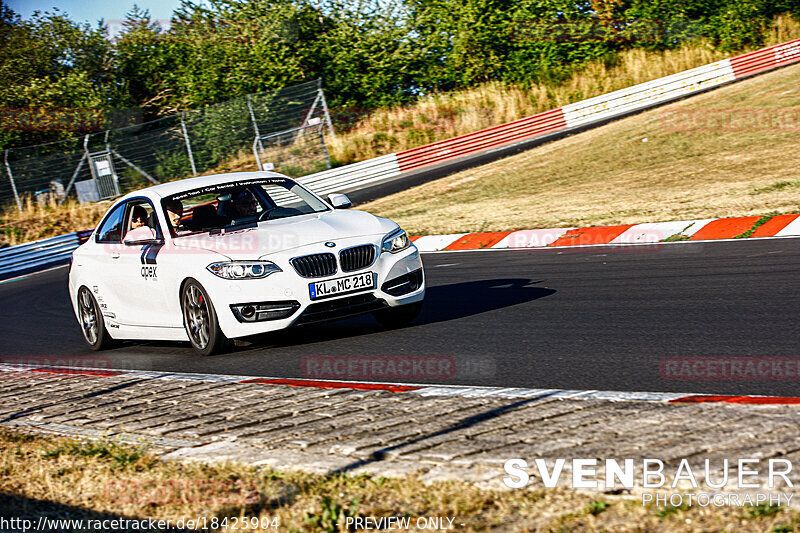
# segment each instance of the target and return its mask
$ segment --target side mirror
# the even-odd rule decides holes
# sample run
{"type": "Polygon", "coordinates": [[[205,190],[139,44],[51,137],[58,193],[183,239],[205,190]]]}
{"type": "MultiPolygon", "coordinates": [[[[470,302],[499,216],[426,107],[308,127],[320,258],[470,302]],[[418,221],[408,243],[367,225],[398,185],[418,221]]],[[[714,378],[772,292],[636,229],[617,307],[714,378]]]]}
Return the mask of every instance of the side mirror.
{"type": "Polygon", "coordinates": [[[336,209],[346,209],[351,207],[352,203],[348,197],[344,194],[331,194],[327,196],[331,205],[336,209]]]}
{"type": "Polygon", "coordinates": [[[128,231],[123,241],[125,245],[131,246],[142,245],[152,245],[163,244],[163,240],[158,238],[155,231],[147,225],[128,231]]]}

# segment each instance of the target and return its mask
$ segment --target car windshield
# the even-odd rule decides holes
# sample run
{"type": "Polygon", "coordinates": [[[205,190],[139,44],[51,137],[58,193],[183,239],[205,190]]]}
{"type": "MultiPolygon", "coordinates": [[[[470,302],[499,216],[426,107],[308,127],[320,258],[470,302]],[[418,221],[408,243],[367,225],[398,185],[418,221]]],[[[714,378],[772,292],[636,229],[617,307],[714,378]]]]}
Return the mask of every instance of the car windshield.
{"type": "Polygon", "coordinates": [[[285,178],[263,178],[259,179],[231,182],[208,186],[176,194],[162,199],[162,205],[173,235],[182,235],[191,233],[212,231],[253,226],[258,222],[286,218],[330,210],[323,202],[292,180],[285,178]]]}

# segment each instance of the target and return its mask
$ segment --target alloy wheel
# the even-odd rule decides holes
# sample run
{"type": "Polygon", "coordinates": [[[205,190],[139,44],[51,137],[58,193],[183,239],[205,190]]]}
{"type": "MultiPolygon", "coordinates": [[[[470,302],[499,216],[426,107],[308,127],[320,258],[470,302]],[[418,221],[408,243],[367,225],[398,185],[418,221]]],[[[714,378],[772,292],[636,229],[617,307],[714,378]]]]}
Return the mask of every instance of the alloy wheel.
{"type": "Polygon", "coordinates": [[[187,330],[191,340],[194,345],[201,349],[205,348],[209,342],[210,328],[210,322],[209,311],[207,301],[203,294],[197,285],[190,284],[184,289],[183,300],[183,306],[184,318],[187,330]]]}
{"type": "Polygon", "coordinates": [[[84,288],[80,289],[79,304],[82,331],[88,343],[92,345],[96,344],[98,339],[98,327],[97,312],[93,300],[93,298],[88,289],[84,288]]]}

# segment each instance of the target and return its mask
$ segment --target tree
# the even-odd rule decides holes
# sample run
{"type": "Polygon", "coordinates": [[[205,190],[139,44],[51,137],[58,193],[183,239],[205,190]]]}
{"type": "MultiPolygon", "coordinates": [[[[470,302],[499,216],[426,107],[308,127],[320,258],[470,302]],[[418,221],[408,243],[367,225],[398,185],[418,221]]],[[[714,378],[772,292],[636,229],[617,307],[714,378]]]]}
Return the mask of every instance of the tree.
{"type": "Polygon", "coordinates": [[[116,104],[123,107],[141,107],[149,114],[148,118],[162,113],[159,98],[163,83],[163,74],[170,66],[168,59],[162,48],[165,38],[163,30],[157,22],[153,22],[148,10],[142,10],[136,4],[126,15],[121,32],[114,43],[115,55],[115,89],[114,99],[116,104]]]}
{"type": "Polygon", "coordinates": [[[0,74],[0,104],[13,124],[13,131],[5,127],[0,140],[4,146],[33,143],[60,138],[73,132],[99,129],[103,124],[92,110],[103,109],[110,105],[110,88],[112,79],[111,44],[107,41],[102,23],[93,28],[86,24],[76,24],[60,13],[35,13],[31,19],[24,21],[5,7],[0,6],[0,74]]]}

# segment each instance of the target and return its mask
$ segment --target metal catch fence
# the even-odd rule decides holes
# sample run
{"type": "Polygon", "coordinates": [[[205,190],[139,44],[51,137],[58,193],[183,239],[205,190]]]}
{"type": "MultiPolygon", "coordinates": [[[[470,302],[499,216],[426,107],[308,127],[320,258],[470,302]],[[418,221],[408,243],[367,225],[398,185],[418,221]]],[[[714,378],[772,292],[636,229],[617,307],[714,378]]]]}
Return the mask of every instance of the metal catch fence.
{"type": "Polygon", "coordinates": [[[221,165],[242,158],[242,164],[260,168],[268,167],[297,177],[331,168],[325,145],[324,130],[334,135],[320,80],[310,82],[274,91],[250,95],[219,104],[131,126],[89,134],[83,137],[54,143],[6,150],[3,154],[6,178],[0,182],[0,202],[13,200],[22,209],[21,197],[28,194],[43,198],[53,195],[60,201],[74,194],[81,202],[96,201],[117,196],[127,191],[160,182],[212,172],[221,165]]]}

